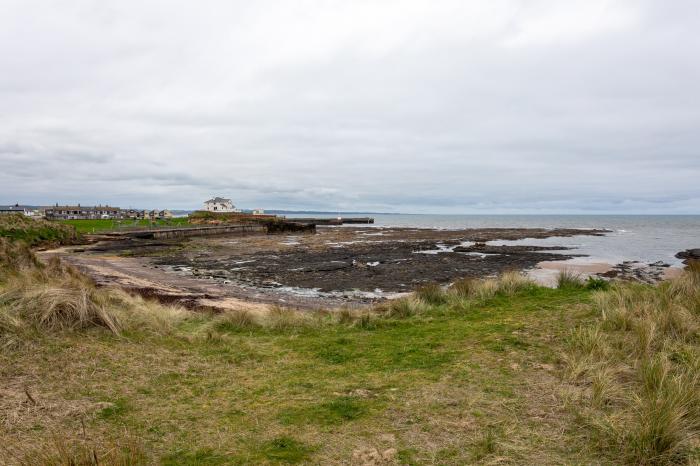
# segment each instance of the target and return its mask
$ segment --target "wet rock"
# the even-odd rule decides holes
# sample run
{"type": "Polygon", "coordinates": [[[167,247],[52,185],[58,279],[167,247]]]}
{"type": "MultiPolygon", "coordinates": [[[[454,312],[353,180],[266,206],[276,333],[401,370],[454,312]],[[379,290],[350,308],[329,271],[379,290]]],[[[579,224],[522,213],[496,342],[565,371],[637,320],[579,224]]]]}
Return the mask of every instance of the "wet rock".
{"type": "Polygon", "coordinates": [[[544,246],[522,245],[513,246],[503,245],[487,245],[484,243],[477,243],[471,246],[459,246],[454,248],[453,251],[461,253],[476,252],[486,254],[526,254],[534,252],[545,251],[567,250],[571,248],[560,246],[544,246]]]}
{"type": "Polygon", "coordinates": [[[663,280],[666,268],[670,267],[670,264],[659,261],[653,263],[647,264],[636,261],[625,261],[616,265],[611,270],[597,275],[601,277],[629,281],[634,281],[647,284],[654,284],[663,280]]]}
{"type": "Polygon", "coordinates": [[[682,263],[687,264],[691,261],[700,261],[700,248],[695,248],[691,249],[688,249],[684,251],[679,252],[674,256],[677,258],[684,259],[682,263]]]}

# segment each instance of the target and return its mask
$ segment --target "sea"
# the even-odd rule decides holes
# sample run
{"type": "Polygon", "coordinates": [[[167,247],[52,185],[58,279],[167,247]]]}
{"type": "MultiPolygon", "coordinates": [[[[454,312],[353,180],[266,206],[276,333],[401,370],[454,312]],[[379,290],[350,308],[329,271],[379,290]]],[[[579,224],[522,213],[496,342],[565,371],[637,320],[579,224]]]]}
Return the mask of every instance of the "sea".
{"type": "MultiPolygon", "coordinates": [[[[350,214],[287,214],[287,218],[300,217],[371,217],[375,219],[375,224],[363,225],[369,228],[397,227],[447,229],[486,228],[542,228],[605,229],[610,231],[602,237],[579,235],[571,237],[555,237],[543,239],[528,239],[513,241],[495,241],[488,244],[560,246],[573,249],[571,253],[585,255],[585,258],[576,258],[577,262],[601,262],[614,264],[629,261],[652,263],[660,261],[673,266],[682,266],[682,260],[675,257],[676,253],[690,248],[700,248],[700,215],[455,215],[354,213],[350,214]]],[[[361,225],[348,225],[356,227],[361,225]]]]}

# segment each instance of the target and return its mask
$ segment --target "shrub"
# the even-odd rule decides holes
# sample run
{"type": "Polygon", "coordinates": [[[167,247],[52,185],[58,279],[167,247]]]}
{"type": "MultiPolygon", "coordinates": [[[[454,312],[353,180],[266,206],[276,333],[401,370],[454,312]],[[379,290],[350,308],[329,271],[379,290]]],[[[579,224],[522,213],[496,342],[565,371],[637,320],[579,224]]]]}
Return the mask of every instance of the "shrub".
{"type": "Polygon", "coordinates": [[[609,282],[602,278],[598,277],[589,276],[585,284],[585,288],[589,290],[593,290],[597,291],[602,290],[609,290],[610,286],[609,282]]]}

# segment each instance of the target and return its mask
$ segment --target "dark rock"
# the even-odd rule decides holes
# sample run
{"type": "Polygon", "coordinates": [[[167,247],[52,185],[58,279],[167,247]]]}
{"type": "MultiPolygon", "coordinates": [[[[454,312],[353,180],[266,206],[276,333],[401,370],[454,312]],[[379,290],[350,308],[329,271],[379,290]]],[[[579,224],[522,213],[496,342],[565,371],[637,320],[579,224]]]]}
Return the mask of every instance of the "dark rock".
{"type": "Polygon", "coordinates": [[[454,247],[453,251],[459,253],[477,252],[487,254],[527,254],[540,251],[555,251],[572,249],[562,246],[537,246],[525,245],[509,246],[505,245],[499,246],[491,245],[487,245],[483,243],[477,243],[469,247],[462,246],[454,247]]]}
{"type": "Polygon", "coordinates": [[[679,252],[674,256],[677,258],[684,259],[682,263],[687,264],[691,261],[700,261],[700,248],[695,248],[691,249],[688,249],[684,251],[679,252]]]}

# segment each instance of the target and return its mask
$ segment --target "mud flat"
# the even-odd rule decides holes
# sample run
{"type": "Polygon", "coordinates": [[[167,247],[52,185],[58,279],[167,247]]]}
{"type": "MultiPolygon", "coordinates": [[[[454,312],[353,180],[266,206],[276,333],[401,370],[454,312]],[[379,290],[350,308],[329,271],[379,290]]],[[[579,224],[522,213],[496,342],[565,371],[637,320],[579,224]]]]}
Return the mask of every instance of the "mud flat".
{"type": "Polygon", "coordinates": [[[346,227],[320,227],[316,234],[241,235],[162,240],[126,239],[100,242],[85,247],[50,252],[46,255],[57,254],[87,272],[103,285],[116,285],[171,302],[179,302],[191,307],[241,307],[270,304],[312,309],[345,306],[363,306],[410,291],[424,283],[435,282],[446,284],[458,278],[493,276],[508,270],[530,269],[542,262],[563,261],[579,255],[560,247],[527,246],[493,246],[485,243],[494,240],[513,240],[584,235],[604,235],[606,230],[497,228],[491,229],[437,230],[431,229],[346,227]]]}

